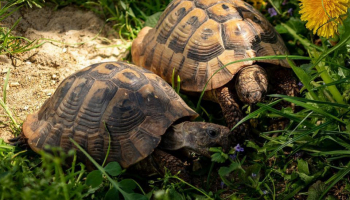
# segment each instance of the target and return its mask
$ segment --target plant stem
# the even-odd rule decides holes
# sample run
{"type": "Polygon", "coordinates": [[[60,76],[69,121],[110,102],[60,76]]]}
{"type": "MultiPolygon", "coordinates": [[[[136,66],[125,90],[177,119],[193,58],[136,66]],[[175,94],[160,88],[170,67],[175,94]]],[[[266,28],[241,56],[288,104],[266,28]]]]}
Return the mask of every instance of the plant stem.
{"type": "MultiPolygon", "coordinates": [[[[321,77],[325,84],[328,84],[334,82],[334,81],[331,77],[327,72],[325,66],[321,65],[323,64],[319,64],[315,66],[316,70],[319,72],[321,77]]],[[[336,101],[337,103],[341,104],[345,104],[345,103],[341,94],[335,85],[329,85],[331,86],[326,86],[336,101]]]]}
{"type": "MultiPolygon", "coordinates": [[[[335,103],[335,101],[332,97],[327,90],[322,90],[325,96],[330,102],[335,103]]],[[[316,81],[311,81],[310,83],[316,87],[320,87],[322,85],[315,82],[316,81]]]]}
{"type": "Polygon", "coordinates": [[[307,49],[315,49],[319,51],[323,52],[323,48],[319,47],[320,46],[315,45],[308,40],[303,38],[296,33],[291,27],[284,23],[281,23],[282,26],[287,29],[287,30],[295,39],[300,41],[303,46],[307,49]]]}

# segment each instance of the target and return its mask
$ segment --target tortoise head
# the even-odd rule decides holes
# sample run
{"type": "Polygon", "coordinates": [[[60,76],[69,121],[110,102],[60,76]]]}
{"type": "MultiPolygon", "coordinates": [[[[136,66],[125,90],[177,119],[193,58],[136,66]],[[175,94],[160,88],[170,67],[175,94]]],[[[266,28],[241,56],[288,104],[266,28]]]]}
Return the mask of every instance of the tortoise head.
{"type": "Polygon", "coordinates": [[[224,151],[229,151],[229,139],[230,131],[227,127],[211,123],[203,122],[184,122],[179,124],[174,125],[163,135],[161,143],[159,147],[163,149],[172,150],[184,149],[187,153],[195,153],[200,154],[204,156],[210,157],[209,148],[212,147],[222,147],[224,151]]]}

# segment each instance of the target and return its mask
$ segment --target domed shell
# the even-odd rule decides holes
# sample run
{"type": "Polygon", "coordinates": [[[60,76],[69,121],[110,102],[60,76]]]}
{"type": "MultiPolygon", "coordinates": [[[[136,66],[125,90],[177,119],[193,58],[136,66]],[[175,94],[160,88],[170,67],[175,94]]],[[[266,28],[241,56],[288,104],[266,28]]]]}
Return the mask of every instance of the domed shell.
{"type": "MultiPolygon", "coordinates": [[[[102,163],[106,155],[110,136],[111,142],[110,152],[107,161],[117,161],[125,168],[141,160],[150,155],[160,142],[161,137],[176,120],[183,118],[194,118],[198,115],[191,109],[187,105],[168,84],[158,76],[151,72],[123,62],[96,63],[66,78],[59,86],[53,95],[48,99],[37,113],[29,115],[23,125],[23,131],[31,148],[37,152],[47,145],[61,147],[66,151],[77,148],[68,138],[73,139],[86,150],[97,162],[102,163]]],[[[78,156],[84,163],[89,163],[87,159],[81,152],[77,151],[78,156]]]]}
{"type": "MultiPolygon", "coordinates": [[[[280,36],[262,14],[247,3],[240,0],[174,0],[169,5],[160,18],[156,27],[152,29],[146,28],[140,33],[137,39],[133,41],[132,52],[133,62],[137,65],[149,69],[159,75],[168,82],[171,82],[173,70],[175,68],[175,78],[178,74],[181,79],[181,88],[186,91],[198,92],[202,91],[209,78],[219,69],[226,64],[238,60],[270,55],[283,55],[288,54],[288,50],[280,36]]],[[[246,61],[229,65],[224,69],[218,72],[209,82],[206,90],[215,89],[224,85],[229,82],[240,69],[246,66],[252,65],[255,61],[246,61]]],[[[263,60],[259,61],[285,67],[289,67],[288,63],[284,60],[263,60]]]]}

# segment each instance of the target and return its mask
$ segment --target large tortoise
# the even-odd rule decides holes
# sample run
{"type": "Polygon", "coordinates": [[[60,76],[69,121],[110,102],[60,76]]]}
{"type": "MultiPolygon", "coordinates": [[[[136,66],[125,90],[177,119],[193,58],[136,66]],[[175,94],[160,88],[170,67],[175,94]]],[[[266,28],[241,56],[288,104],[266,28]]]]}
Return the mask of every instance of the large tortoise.
{"type": "MultiPolygon", "coordinates": [[[[285,59],[281,60],[250,60],[229,65],[216,74],[210,79],[215,72],[225,65],[233,61],[261,56],[289,54],[285,44],[280,36],[262,14],[247,3],[241,0],[173,0],[161,16],[155,28],[146,27],[142,29],[137,38],[132,45],[132,58],[134,63],[154,72],[170,83],[175,68],[175,78],[178,74],[181,79],[181,90],[188,93],[199,93],[205,89],[206,98],[219,103],[229,127],[232,128],[243,116],[239,106],[243,103],[252,104],[261,101],[267,92],[269,83],[271,92],[292,95],[298,92],[297,85],[289,66],[285,59]]],[[[233,133],[246,133],[247,125],[242,123],[233,133]]]]}
{"type": "MultiPolygon", "coordinates": [[[[11,141],[15,144],[25,141],[36,152],[43,150],[46,145],[60,147],[65,151],[78,148],[68,138],[73,139],[89,153],[97,162],[102,163],[106,155],[110,138],[111,144],[107,162],[116,161],[120,163],[122,167],[126,168],[146,158],[151,158],[153,161],[148,161],[143,164],[147,168],[149,163],[158,163],[153,167],[166,166],[173,172],[177,172],[183,165],[179,159],[161,150],[172,151],[183,149],[209,157],[209,148],[213,146],[222,146],[224,150],[228,148],[228,136],[230,132],[227,127],[209,123],[188,121],[197,117],[197,113],[192,110],[165,81],[150,71],[122,62],[107,62],[94,64],[66,78],[59,86],[53,95],[46,101],[38,112],[29,115],[23,125],[23,135],[11,141]]],[[[82,162],[90,164],[88,160],[81,151],[77,151],[77,156],[82,162]]]]}

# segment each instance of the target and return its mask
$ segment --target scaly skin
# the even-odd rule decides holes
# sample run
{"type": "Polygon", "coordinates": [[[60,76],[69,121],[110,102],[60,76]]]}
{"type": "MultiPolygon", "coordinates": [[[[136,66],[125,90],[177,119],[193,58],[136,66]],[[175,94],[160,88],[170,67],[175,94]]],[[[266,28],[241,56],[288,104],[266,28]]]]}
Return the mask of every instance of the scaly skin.
{"type": "Polygon", "coordinates": [[[251,104],[259,102],[261,102],[264,98],[267,92],[268,86],[268,80],[266,72],[263,68],[257,65],[253,65],[253,66],[246,67],[241,70],[240,71],[237,75],[235,86],[237,94],[240,100],[245,103],[251,104]]]}
{"type": "MultiPolygon", "coordinates": [[[[236,95],[232,92],[230,91],[229,87],[226,86],[216,89],[216,94],[217,100],[220,105],[222,109],[223,114],[225,118],[229,129],[231,129],[243,118],[243,114],[241,110],[239,105],[235,99],[237,99],[236,95]]],[[[248,132],[248,127],[249,127],[248,123],[243,123],[234,129],[230,137],[230,141],[234,144],[241,140],[241,139],[246,137],[246,135],[248,132]]]]}

